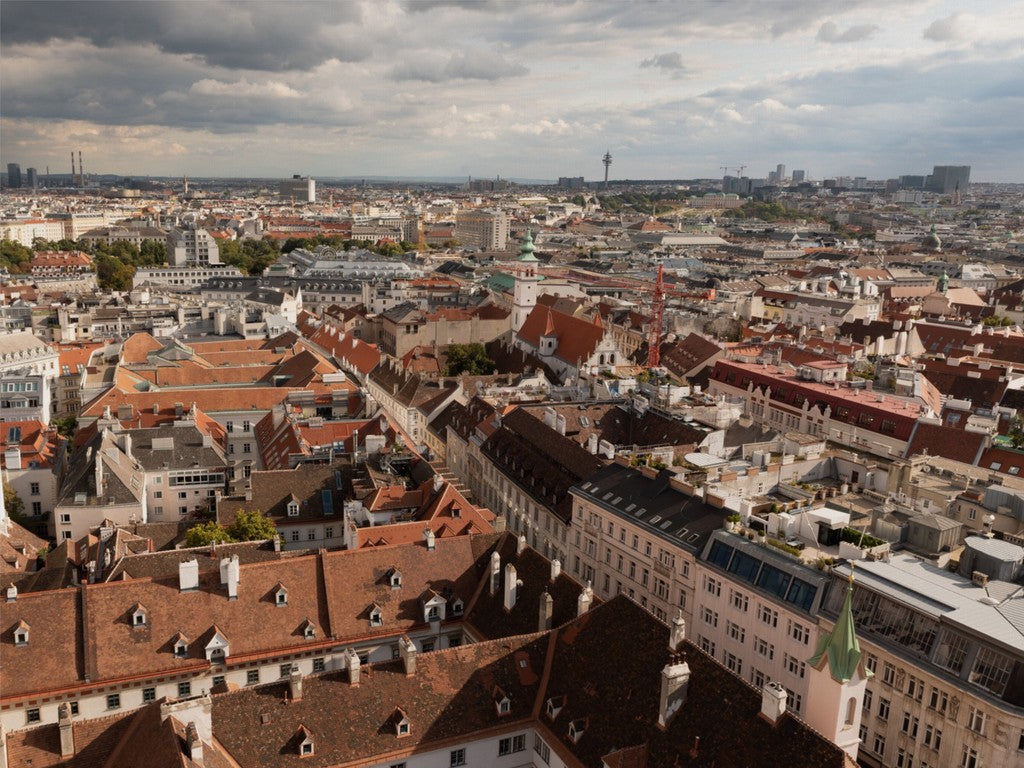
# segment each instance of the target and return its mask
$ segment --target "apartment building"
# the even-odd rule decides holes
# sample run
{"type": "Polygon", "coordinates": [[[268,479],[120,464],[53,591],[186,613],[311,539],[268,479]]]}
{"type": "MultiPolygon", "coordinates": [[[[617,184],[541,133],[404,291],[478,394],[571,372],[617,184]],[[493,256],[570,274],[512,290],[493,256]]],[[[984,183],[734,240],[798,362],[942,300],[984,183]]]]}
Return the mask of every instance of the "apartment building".
{"type": "Polygon", "coordinates": [[[485,251],[504,250],[507,245],[510,232],[511,216],[507,211],[499,210],[470,210],[458,212],[456,219],[455,238],[460,245],[470,247],[475,247],[485,251]]]}
{"type": "MultiPolygon", "coordinates": [[[[865,693],[860,730],[860,759],[865,765],[910,768],[975,768],[1020,765],[1024,758],[1024,626],[1020,580],[1024,549],[1004,541],[969,536],[958,573],[952,573],[907,555],[895,554],[887,561],[858,561],[854,570],[852,609],[867,667],[874,673],[865,693]]],[[[844,563],[833,570],[833,581],[823,605],[822,630],[832,625],[841,608],[852,567],[844,563]]]]}
{"type": "Polygon", "coordinates": [[[616,462],[600,469],[570,491],[573,500],[568,569],[584,581],[592,584],[596,595],[606,598],[623,593],[636,600],[660,620],[666,621],[681,613],[689,626],[696,626],[695,601],[697,559],[712,532],[723,525],[727,511],[707,504],[694,488],[675,478],[669,470],[658,471],[647,467],[632,467],[616,462]]]}
{"type": "Polygon", "coordinates": [[[702,649],[756,687],[762,687],[769,681],[781,683],[788,692],[787,707],[803,717],[807,712],[809,678],[806,663],[819,642],[818,614],[830,580],[826,574],[806,566],[782,552],[747,539],[741,534],[719,530],[712,533],[695,566],[695,595],[691,636],[702,649]]]}
{"type": "Polygon", "coordinates": [[[169,231],[166,239],[167,263],[173,267],[192,266],[205,267],[211,265],[220,265],[219,250],[216,239],[211,236],[205,229],[193,227],[183,228],[174,228],[169,231]]]}

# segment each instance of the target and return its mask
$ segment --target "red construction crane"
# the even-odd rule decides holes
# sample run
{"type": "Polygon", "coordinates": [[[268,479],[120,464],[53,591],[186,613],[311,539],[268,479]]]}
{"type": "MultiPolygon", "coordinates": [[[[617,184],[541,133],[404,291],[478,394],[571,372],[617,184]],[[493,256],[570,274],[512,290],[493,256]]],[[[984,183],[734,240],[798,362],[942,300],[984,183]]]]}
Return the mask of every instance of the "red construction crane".
{"type": "Polygon", "coordinates": [[[651,306],[651,317],[648,335],[648,352],[647,367],[651,368],[660,366],[660,346],[662,338],[662,327],[666,296],[685,298],[693,298],[714,301],[716,297],[716,290],[712,288],[696,291],[678,291],[667,287],[664,281],[663,266],[659,265],[651,306]]]}

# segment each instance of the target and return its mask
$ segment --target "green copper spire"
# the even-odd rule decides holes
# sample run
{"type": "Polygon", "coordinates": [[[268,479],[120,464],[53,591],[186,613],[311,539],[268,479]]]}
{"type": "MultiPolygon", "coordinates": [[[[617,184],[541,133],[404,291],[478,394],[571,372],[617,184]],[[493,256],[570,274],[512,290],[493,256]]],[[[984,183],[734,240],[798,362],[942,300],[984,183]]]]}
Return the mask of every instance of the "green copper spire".
{"type": "Polygon", "coordinates": [[[538,261],[534,255],[534,246],[531,231],[528,229],[524,240],[521,246],[519,261],[530,262],[536,262],[538,261]]]}
{"type": "Polygon", "coordinates": [[[844,603],[832,632],[821,638],[817,651],[808,663],[820,670],[824,658],[827,657],[830,674],[835,681],[844,683],[852,679],[857,672],[860,663],[861,653],[856,634],[852,610],[853,573],[852,566],[844,603]]]}

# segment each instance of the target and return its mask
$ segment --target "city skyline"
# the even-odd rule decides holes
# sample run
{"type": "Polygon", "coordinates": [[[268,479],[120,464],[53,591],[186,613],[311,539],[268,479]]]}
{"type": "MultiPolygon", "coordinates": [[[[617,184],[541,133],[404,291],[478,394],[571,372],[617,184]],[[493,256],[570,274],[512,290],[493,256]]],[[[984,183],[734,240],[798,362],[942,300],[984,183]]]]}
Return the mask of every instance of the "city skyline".
{"type": "Polygon", "coordinates": [[[610,178],[714,178],[723,165],[763,177],[780,162],[818,179],[840,174],[883,178],[929,171],[936,164],[970,164],[974,181],[1023,181],[1024,47],[1016,32],[1024,25],[1024,9],[1000,0],[972,5],[966,14],[953,2],[919,2],[893,7],[867,0],[859,3],[535,4],[433,2],[361,4],[204,3],[201,16],[192,3],[4,3],[0,8],[4,65],[0,79],[0,161],[67,174],[71,149],[83,151],[86,173],[157,175],[288,177],[297,172],[316,176],[507,177],[548,179],[580,175],[599,181],[605,150],[614,157],[610,178]]]}

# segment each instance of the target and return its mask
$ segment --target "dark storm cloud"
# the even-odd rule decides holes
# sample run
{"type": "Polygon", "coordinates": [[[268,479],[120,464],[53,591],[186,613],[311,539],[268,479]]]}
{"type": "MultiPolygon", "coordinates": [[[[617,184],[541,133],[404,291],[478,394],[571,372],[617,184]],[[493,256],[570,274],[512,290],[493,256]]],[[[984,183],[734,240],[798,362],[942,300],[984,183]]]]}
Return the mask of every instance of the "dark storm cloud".
{"type": "Polygon", "coordinates": [[[21,44],[41,44],[51,40],[83,39],[97,46],[108,48],[126,44],[150,44],[167,53],[194,56],[209,65],[230,68],[272,71],[307,70],[333,57],[345,61],[363,60],[372,52],[368,43],[354,36],[331,35],[330,28],[359,22],[362,8],[356,3],[298,2],[171,2],[164,0],[149,2],[46,2],[15,0],[0,3],[0,44],[6,47],[21,44]]]}

